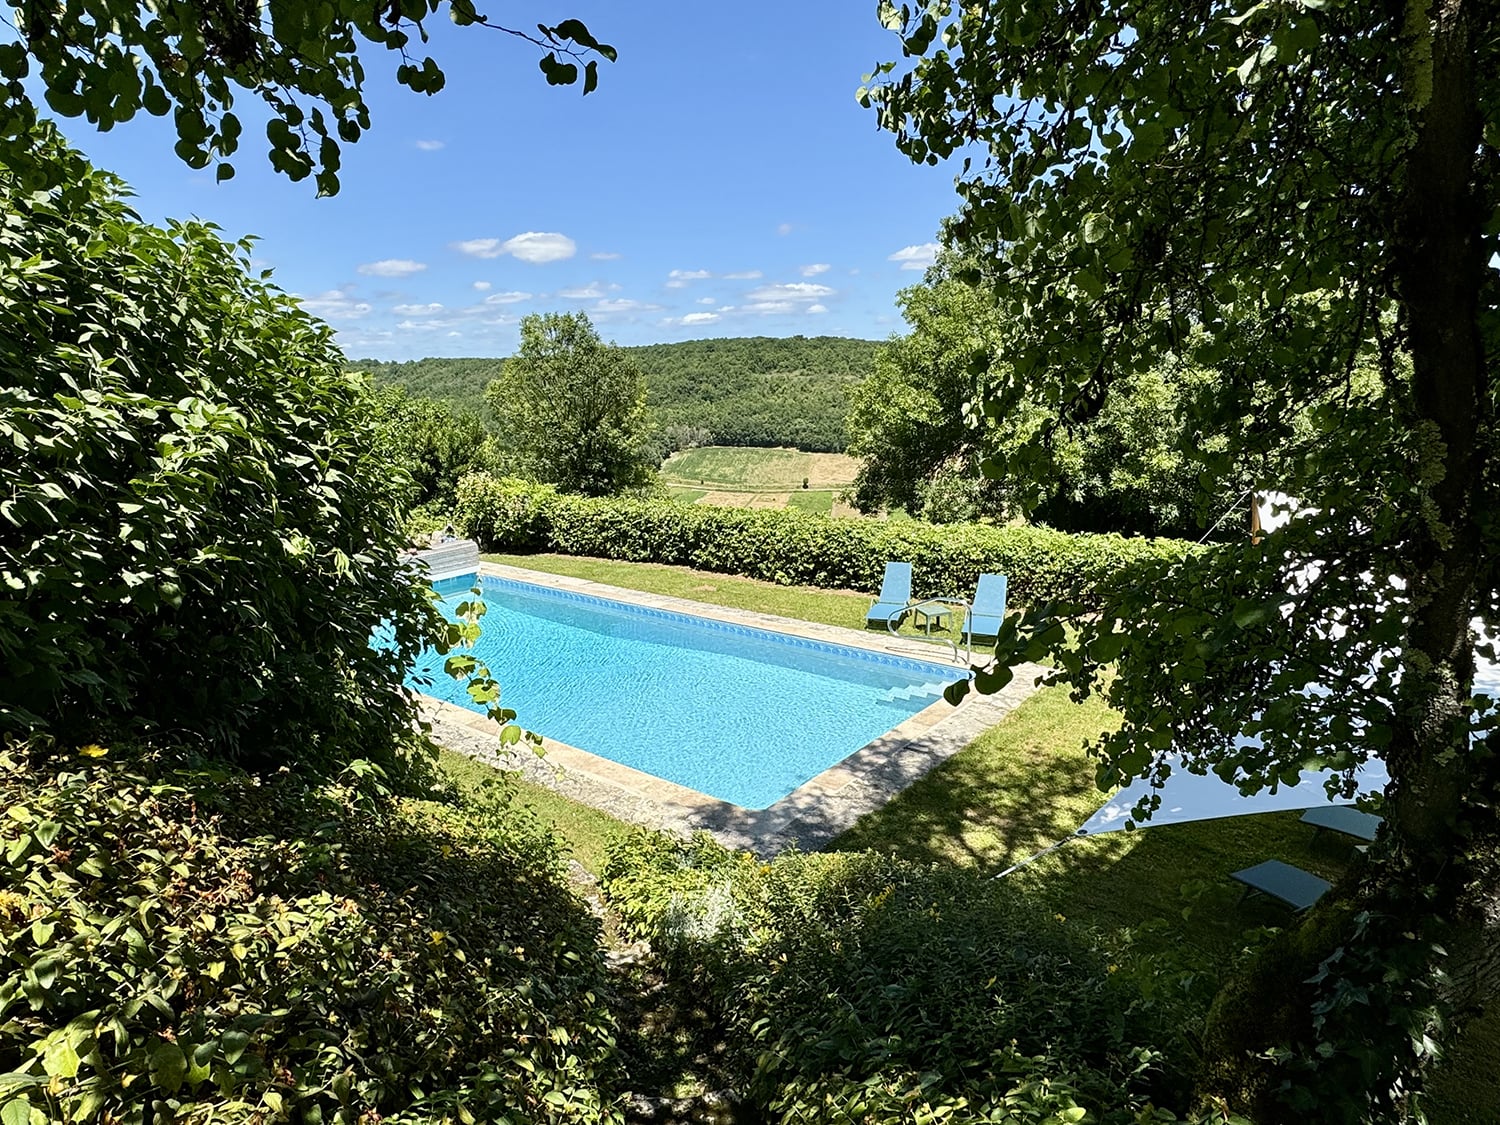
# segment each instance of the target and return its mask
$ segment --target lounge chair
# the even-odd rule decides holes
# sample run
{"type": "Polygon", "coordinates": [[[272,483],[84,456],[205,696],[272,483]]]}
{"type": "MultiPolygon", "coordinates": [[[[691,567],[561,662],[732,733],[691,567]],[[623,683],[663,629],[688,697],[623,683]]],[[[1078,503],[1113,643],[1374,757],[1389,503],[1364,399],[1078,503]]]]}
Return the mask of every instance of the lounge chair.
{"type": "Polygon", "coordinates": [[[973,636],[998,636],[1004,621],[1008,585],[1006,576],[982,572],[979,578],[972,609],[966,614],[963,632],[966,640],[972,640],[973,636]]]}
{"type": "Polygon", "coordinates": [[[1302,822],[1310,824],[1320,831],[1325,829],[1335,831],[1367,841],[1374,841],[1383,818],[1376,815],[1365,813],[1348,806],[1326,806],[1308,810],[1301,818],[1302,822]]]}
{"type": "Polygon", "coordinates": [[[867,625],[874,624],[886,627],[893,618],[899,623],[906,616],[912,593],[912,563],[891,561],[886,564],[879,596],[867,613],[867,625]]]}
{"type": "Polygon", "coordinates": [[[1294,866],[1277,860],[1269,860],[1255,866],[1232,873],[1231,878],[1246,885],[1245,896],[1254,891],[1278,899],[1299,912],[1308,908],[1318,901],[1332,886],[1328,881],[1294,866]]]}

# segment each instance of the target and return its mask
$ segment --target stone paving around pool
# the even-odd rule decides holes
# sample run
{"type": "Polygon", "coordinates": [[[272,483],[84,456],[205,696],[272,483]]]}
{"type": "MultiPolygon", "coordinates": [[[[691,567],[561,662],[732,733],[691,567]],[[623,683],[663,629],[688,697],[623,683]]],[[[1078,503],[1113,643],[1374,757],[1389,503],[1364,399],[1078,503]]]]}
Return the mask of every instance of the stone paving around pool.
{"type": "MultiPolygon", "coordinates": [[[[865,813],[881,807],[896,794],[981,735],[1036,690],[1049,671],[1040,665],[1022,664],[1007,687],[993,696],[970,695],[956,708],[943,701],[936,702],[765,809],[748,810],[546,738],[546,756],[538,758],[526,748],[513,753],[500,747],[495,726],[485,716],[423,696],[423,717],[432,724],[433,739],[445,747],[504,768],[519,768],[526,777],[624,820],[684,835],[702,829],[726,844],[768,858],[793,845],[805,851],[820,849],[865,813]]],[[[617,588],[580,579],[485,563],[484,574],[828,642],[945,664],[953,664],[951,647],[617,588]]]]}

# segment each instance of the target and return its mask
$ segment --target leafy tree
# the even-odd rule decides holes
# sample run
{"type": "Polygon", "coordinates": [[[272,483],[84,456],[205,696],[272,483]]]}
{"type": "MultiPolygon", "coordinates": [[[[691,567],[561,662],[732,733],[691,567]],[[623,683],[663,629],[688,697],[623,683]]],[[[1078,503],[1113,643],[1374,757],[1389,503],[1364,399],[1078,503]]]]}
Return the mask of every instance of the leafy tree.
{"type": "Polygon", "coordinates": [[[970,519],[984,514],[1001,515],[1004,499],[990,482],[981,483],[972,498],[972,511],[964,503],[929,505],[933,492],[944,493],[955,478],[978,479],[981,435],[967,417],[967,407],[976,395],[984,362],[999,347],[999,327],[993,302],[983,291],[955,276],[945,261],[934,267],[923,284],[905,289],[896,297],[911,330],[877,350],[872,374],[854,389],[850,406],[848,452],[862,461],[854,486],[856,504],[865,511],[894,506],[930,518],[970,519]]]}
{"type": "Polygon", "coordinates": [[[607,495],[647,484],[654,474],[645,450],[645,379],[623,349],[603,342],[584,313],[531,314],[522,319],[520,348],[486,390],[486,400],[500,427],[502,446],[521,456],[537,479],[555,483],[564,490],[590,495],[607,495]]]}
{"type": "MultiPolygon", "coordinates": [[[[1495,557],[1500,276],[1491,265],[1500,231],[1500,8],[1472,0],[1373,4],[1062,0],[898,8],[883,0],[880,13],[914,63],[886,64],[865,98],[915,161],[967,153],[956,238],[968,252],[994,261],[997,302],[1019,331],[988,378],[983,409],[998,416],[1037,396],[1061,418],[1079,417],[1169,352],[1221,374],[1187,405],[1200,426],[1234,435],[1223,451],[1198,451],[1204,470],[1253,469],[1261,449],[1289,447],[1279,485],[1316,509],[1260,543],[1236,542],[1115,591],[1107,611],[1071,635],[1044,625],[1035,648],[1050,648],[1078,691],[1103,690],[1125,716],[1120,732],[1099,742],[1101,783],[1166,772],[1170,746],[1187,766],[1261,788],[1318,764],[1346,771],[1381,753],[1393,778],[1384,796],[1385,828],[1367,860],[1220,997],[1208,1037],[1204,1088],[1253,1106],[1262,1120],[1396,1118],[1417,1113],[1423,1072],[1447,1030],[1500,993],[1500,746],[1491,704],[1471,691],[1479,640],[1471,622],[1500,626],[1495,557]],[[1362,357],[1374,363],[1383,386],[1370,394],[1355,374],[1362,357]]],[[[1046,457],[1040,439],[1006,451],[996,470],[1024,481],[1046,457]]]]}
{"type": "Polygon", "coordinates": [[[126,732],[198,736],[216,753],[260,765],[336,766],[354,756],[389,761],[409,737],[414,713],[401,681],[408,663],[436,626],[428,600],[402,567],[400,473],[379,447],[361,380],[346,374],[329,329],[307,316],[293,299],[246,275],[250,243],[226,244],[205,224],[145,225],[121,201],[122,185],[52,139],[37,149],[66,192],[38,193],[0,166],[0,561],[0,731],[10,736],[41,728],[74,744],[126,732]],[[383,627],[391,645],[374,649],[370,636],[383,627]]]}
{"type": "Polygon", "coordinates": [[[458,479],[469,472],[491,469],[487,438],[479,418],[466,411],[453,411],[443,402],[410,396],[399,386],[375,389],[368,399],[378,421],[382,445],[410,476],[409,504],[414,507],[436,506],[441,509],[452,506],[458,479]]]}
{"type": "Polygon", "coordinates": [[[1200,537],[1203,507],[1218,509],[1248,488],[1241,474],[1203,483],[1198,462],[1183,450],[1207,443],[1219,449],[1225,437],[1199,432],[1181,401],[1217,373],[1190,367],[1171,355],[1146,370],[1130,372],[1096,408],[1064,420],[1046,406],[1045,395],[1021,394],[1008,410],[987,416],[971,409],[993,357],[1005,352],[1007,330],[978,265],[945,253],[923,281],[897,295],[911,331],[893,339],[877,353],[874,374],[855,389],[850,414],[850,452],[863,460],[855,485],[856,502],[865,510],[897,506],[936,522],[1012,517],[1027,506],[1034,521],[1069,531],[1200,537]],[[980,464],[1035,441],[1042,434],[1045,463],[1035,466],[1030,481],[1004,475],[981,477],[980,464]]]}
{"type": "MultiPolygon", "coordinates": [[[[216,161],[219,180],[230,178],[243,127],[234,100],[242,90],[260,99],[270,114],[266,130],[271,165],[294,181],[313,175],[320,195],[337,193],[341,143],[354,143],[371,125],[360,48],[376,45],[398,54],[397,81],[415,92],[434,94],[444,86],[444,74],[432,57],[415,55],[413,39],[427,43],[425,20],[440,13],[444,0],[379,3],[340,0],[320,5],[279,2],[267,6],[179,0],[166,9],[119,0],[47,6],[34,0],[11,0],[13,40],[0,45],[0,161],[37,175],[51,165],[24,162],[39,115],[26,79],[37,80],[51,110],[65,117],[84,117],[104,131],[131,120],[141,109],[154,116],[172,114],[178,136],[176,154],[191,167],[202,168],[216,161]]],[[[582,76],[585,95],[596,87],[598,58],[614,61],[615,49],[596,40],[581,21],[569,18],[554,26],[536,24],[536,34],[492,23],[468,0],[448,0],[446,16],[459,26],[482,26],[527,40],[544,52],[539,63],[549,85],[570,85],[582,76]]]]}

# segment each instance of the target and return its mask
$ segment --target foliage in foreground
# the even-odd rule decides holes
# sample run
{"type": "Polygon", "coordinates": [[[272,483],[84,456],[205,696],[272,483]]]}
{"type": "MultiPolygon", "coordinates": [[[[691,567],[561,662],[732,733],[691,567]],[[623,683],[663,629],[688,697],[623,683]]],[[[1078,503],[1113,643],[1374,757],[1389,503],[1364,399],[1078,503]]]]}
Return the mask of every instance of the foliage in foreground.
{"type": "Polygon", "coordinates": [[[248,244],[228,245],[205,223],[146,225],[122,202],[122,185],[50,139],[37,147],[70,185],[64,192],[32,193],[10,170],[0,166],[0,578],[0,732],[46,727],[77,744],[123,729],[193,732],[221,754],[266,760],[338,765],[353,755],[389,759],[412,714],[400,685],[405,665],[436,625],[424,593],[401,568],[400,473],[379,448],[361,380],[346,374],[329,328],[306,315],[292,299],[247,275],[248,244]],[[389,622],[390,648],[371,648],[371,633],[389,622]]]}
{"type": "Polygon", "coordinates": [[[788,510],[743,510],[681,505],[665,501],[568,497],[536,485],[477,474],[460,481],[455,519],[460,528],[487,549],[517,551],[551,550],[566,554],[683,565],[783,583],[872,590],[878,586],[886,560],[912,561],[917,596],[972,593],[980,572],[1007,573],[1012,598],[1024,604],[1058,600],[1087,605],[1101,586],[1182,558],[1194,549],[1182,541],[1137,539],[1111,535],[1073,535],[1036,528],[999,528],[978,524],[936,526],[915,521],[846,520],[788,510]]]}
{"type": "MultiPolygon", "coordinates": [[[[104,131],[129,121],[142,110],[157,117],[173,114],[177,156],[195,170],[217,163],[216,179],[230,179],[243,128],[234,107],[236,94],[252,93],[270,114],[265,130],[271,166],[294,181],[313,176],[320,196],[338,193],[342,144],[353,143],[372,125],[363,82],[376,45],[395,54],[395,81],[415,92],[433,95],[445,85],[444,73],[432,56],[417,58],[413,43],[430,41],[425,21],[441,10],[444,0],[383,7],[342,0],[313,7],[278,9],[269,19],[257,5],[225,5],[207,0],[179,0],[169,12],[122,0],[110,0],[43,16],[22,0],[9,0],[8,34],[0,47],[0,162],[24,165],[49,189],[66,183],[46,161],[30,164],[30,136],[38,125],[37,93],[61,117],[84,117],[104,131]]],[[[582,82],[585,95],[598,85],[598,58],[615,61],[615,49],[596,40],[579,19],[563,19],[554,26],[519,21],[539,34],[490,23],[468,0],[453,0],[442,19],[460,26],[481,26],[529,41],[542,53],[538,63],[549,86],[582,82]]]]}
{"type": "Polygon", "coordinates": [[[632,932],[650,939],[679,982],[717,1011],[746,1074],[751,1099],[778,1121],[1011,1122],[1133,1121],[1184,1099],[1185,1079],[1166,1059],[1171,1040],[1161,1013],[1074,930],[1031,906],[1007,886],[968,872],[918,865],[870,853],[786,854],[767,865],[701,837],[686,845],[640,831],[615,842],[603,882],[610,900],[632,932]]]}
{"type": "Polygon", "coordinates": [[[0,975],[0,1119],[8,1124],[65,1121],[323,1121],[329,1123],[487,1121],[570,1123],[613,1121],[614,1023],[606,1005],[596,922],[561,882],[553,838],[504,800],[489,800],[470,816],[435,803],[367,801],[348,788],[312,789],[285,772],[268,780],[194,765],[177,755],[153,754],[118,763],[121,747],[68,754],[12,744],[0,758],[0,975]]]}

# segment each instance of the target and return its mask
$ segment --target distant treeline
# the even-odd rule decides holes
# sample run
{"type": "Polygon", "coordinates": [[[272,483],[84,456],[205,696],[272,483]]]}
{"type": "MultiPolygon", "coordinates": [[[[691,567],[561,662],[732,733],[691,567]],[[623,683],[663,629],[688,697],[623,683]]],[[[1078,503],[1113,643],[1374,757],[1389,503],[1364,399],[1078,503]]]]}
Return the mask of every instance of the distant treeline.
{"type": "MultiPolygon", "coordinates": [[[[749,446],[793,446],[811,452],[842,452],[846,442],[845,422],[850,387],[870,374],[878,342],[851,338],[798,336],[787,338],[751,337],[700,340],[625,348],[648,380],[648,412],[657,431],[686,429],[707,431],[705,444],[749,446]]],[[[372,373],[378,385],[397,384],[416,395],[444,401],[480,416],[487,426],[492,424],[482,396],[486,385],[500,374],[503,359],[431,358],[405,362],[353,360],[351,366],[372,373]]]]}

